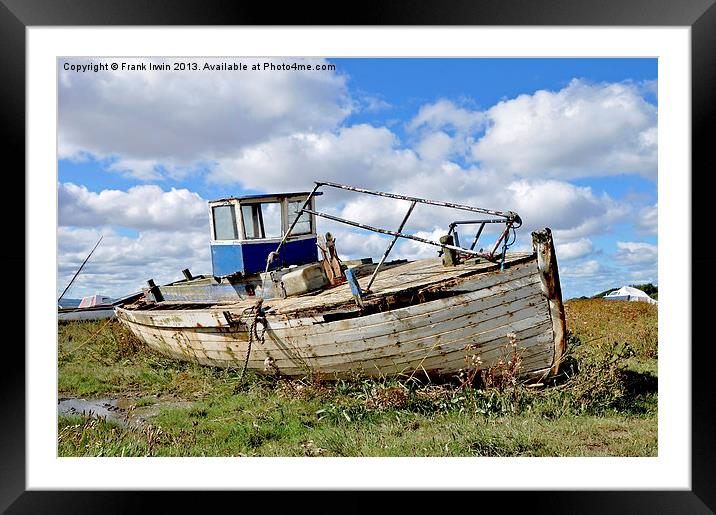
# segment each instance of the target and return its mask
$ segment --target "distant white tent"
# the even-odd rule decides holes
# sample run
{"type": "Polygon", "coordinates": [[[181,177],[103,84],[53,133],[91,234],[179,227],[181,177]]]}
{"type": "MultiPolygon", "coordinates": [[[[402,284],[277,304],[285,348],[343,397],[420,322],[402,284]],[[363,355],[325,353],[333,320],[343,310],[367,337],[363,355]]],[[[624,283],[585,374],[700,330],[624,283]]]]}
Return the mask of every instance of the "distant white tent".
{"type": "Polygon", "coordinates": [[[642,301],[652,304],[657,304],[657,301],[648,296],[645,292],[636,288],[629,286],[623,286],[623,287],[602,297],[606,300],[642,301]]]}

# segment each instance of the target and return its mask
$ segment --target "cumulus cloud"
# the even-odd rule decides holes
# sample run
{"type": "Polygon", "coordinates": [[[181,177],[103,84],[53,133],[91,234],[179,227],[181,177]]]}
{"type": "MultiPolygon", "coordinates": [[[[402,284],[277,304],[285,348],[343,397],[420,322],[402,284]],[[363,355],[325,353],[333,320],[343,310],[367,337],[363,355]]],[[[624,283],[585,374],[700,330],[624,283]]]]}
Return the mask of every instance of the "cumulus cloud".
{"type": "MultiPolygon", "coordinates": [[[[616,273],[589,256],[597,251],[589,237],[607,232],[635,209],[623,202],[568,182],[569,178],[631,173],[656,176],[656,108],[643,100],[644,84],[589,84],[576,79],[559,92],[541,91],[500,102],[486,111],[475,111],[445,99],[421,107],[407,126],[406,142],[386,126],[341,125],[352,111],[373,111],[390,107],[376,96],[349,98],[345,77],[334,72],[253,74],[250,81],[240,74],[170,74],[76,74],[60,72],[60,158],[105,158],[107,169],[142,179],[181,178],[201,170],[211,186],[264,191],[308,190],[318,179],[519,213],[524,222],[514,249],[531,249],[530,231],[544,227],[553,228],[558,258],[568,262],[563,277],[592,285],[616,273]]],[[[163,189],[153,185],[95,192],[69,182],[59,185],[60,265],[62,279],[74,271],[98,237],[98,226],[122,226],[140,231],[136,239],[108,230],[96,262],[105,268],[89,267],[89,276],[118,290],[139,284],[152,275],[157,281],[175,280],[175,270],[197,265],[198,273],[210,271],[207,201],[188,189],[163,189]],[[150,247],[166,249],[161,255],[150,247]]],[[[319,209],[376,226],[396,229],[409,204],[327,190],[319,200],[319,209]]],[[[334,232],[342,257],[380,257],[390,238],[357,231],[320,219],[319,230],[334,232]]],[[[435,241],[446,233],[449,222],[466,218],[466,213],[417,205],[406,229],[435,241]]],[[[635,257],[644,251],[621,241],[615,257],[633,273],[651,274],[651,262],[635,257]]],[[[390,256],[412,259],[436,255],[436,248],[402,240],[390,256]]],[[[636,231],[648,235],[656,232],[656,204],[637,213],[636,231]]],[[[487,247],[497,234],[497,227],[488,227],[480,242],[487,247]]],[[[473,238],[475,227],[460,227],[461,240],[473,238]]]]}
{"type": "Polygon", "coordinates": [[[328,227],[330,233],[335,237],[337,251],[342,259],[353,259],[371,257],[377,260],[376,257],[381,256],[390,241],[389,237],[374,233],[354,232],[344,226],[334,227],[328,227]]]}
{"type": "Polygon", "coordinates": [[[447,99],[441,99],[436,102],[422,106],[416,116],[411,120],[407,126],[409,130],[416,130],[420,128],[427,128],[436,130],[445,129],[449,129],[462,132],[469,131],[473,131],[481,127],[486,122],[486,116],[483,112],[470,110],[459,106],[447,99]]]}
{"type": "MultiPolygon", "coordinates": [[[[78,158],[89,153],[97,158],[117,157],[112,169],[143,179],[182,175],[224,157],[234,155],[237,149],[278,136],[333,128],[349,114],[352,108],[346,87],[346,77],[333,71],[319,72],[273,71],[249,72],[199,72],[181,71],[159,72],[121,72],[78,73],[61,69],[59,79],[59,158],[78,158]]],[[[122,59],[132,63],[166,62],[172,64],[176,59],[122,59]]],[[[305,64],[324,64],[322,59],[295,59],[305,64]]],[[[248,64],[273,60],[267,59],[247,59],[248,64]]],[[[227,59],[207,59],[212,64],[222,63],[227,59]]],[[[96,63],[106,63],[108,59],[92,59],[96,63]]],[[[87,62],[83,59],[71,59],[70,63],[87,62]]]]}
{"type": "Polygon", "coordinates": [[[635,173],[654,178],[657,170],[657,109],[643,98],[637,85],[626,83],[609,83],[591,84],[575,79],[565,88],[556,92],[542,90],[498,103],[486,112],[489,125],[484,136],[473,146],[472,156],[483,164],[509,173],[567,178],[635,173]]]}
{"type": "Polygon", "coordinates": [[[620,261],[626,264],[639,264],[653,264],[657,263],[658,251],[657,245],[644,242],[625,242],[619,241],[616,243],[617,251],[615,257],[620,261]]]}
{"type": "Polygon", "coordinates": [[[560,271],[560,275],[569,278],[592,278],[600,276],[604,273],[605,269],[603,265],[598,260],[589,260],[576,264],[563,267],[560,271]]]}
{"type": "Polygon", "coordinates": [[[59,184],[58,194],[59,216],[59,225],[68,226],[89,227],[107,225],[120,226],[139,230],[152,229],[197,229],[208,227],[208,214],[206,202],[197,194],[186,189],[173,188],[169,191],[162,190],[159,186],[149,185],[140,185],[131,188],[127,191],[115,190],[104,190],[98,193],[90,191],[85,187],[69,183],[59,184]]]}
{"type": "Polygon", "coordinates": [[[361,111],[370,112],[372,113],[392,108],[392,105],[381,98],[375,96],[364,94],[359,99],[359,105],[361,111]]]}
{"type": "Polygon", "coordinates": [[[438,162],[446,160],[450,155],[454,145],[453,139],[449,135],[441,131],[426,134],[418,144],[416,149],[422,159],[431,162],[438,162]]]}
{"type": "Polygon", "coordinates": [[[579,240],[556,245],[556,254],[559,260],[571,260],[581,258],[594,252],[592,241],[586,238],[581,238],[579,240]]]}
{"type": "Polygon", "coordinates": [[[58,227],[58,295],[67,285],[101,235],[103,239],[66,295],[69,299],[97,293],[116,297],[139,291],[146,285],[146,280],[152,278],[160,284],[182,279],[181,269],[189,267],[194,274],[210,273],[209,237],[206,230],[156,231],[152,230],[141,232],[137,238],[124,236],[112,229],[58,227]]]}
{"type": "Polygon", "coordinates": [[[418,164],[418,157],[410,150],[399,150],[397,136],[386,128],[361,124],[343,128],[336,132],[308,132],[270,139],[263,143],[241,149],[237,157],[220,160],[209,176],[210,181],[222,184],[240,184],[244,187],[269,191],[279,189],[304,189],[311,186],[314,180],[325,180],[358,184],[367,187],[379,186],[394,177],[406,176],[415,171],[418,164]]]}
{"type": "Polygon", "coordinates": [[[658,212],[657,203],[652,206],[648,206],[640,210],[636,219],[636,229],[639,234],[650,235],[656,235],[658,230],[658,212]]]}
{"type": "MultiPolygon", "coordinates": [[[[270,191],[290,189],[309,190],[314,180],[329,180],[415,196],[519,213],[525,224],[525,231],[539,227],[552,227],[564,242],[576,240],[594,232],[605,231],[628,209],[606,195],[596,196],[589,187],[579,187],[561,180],[519,179],[491,170],[463,167],[450,162],[435,163],[400,145],[400,139],[390,129],[362,124],[342,129],[335,133],[304,133],[278,138],[244,149],[239,158],[221,162],[209,176],[210,180],[224,184],[239,182],[243,187],[270,191]]],[[[321,205],[334,207],[344,217],[383,227],[398,227],[408,205],[373,197],[361,197],[349,194],[338,194],[328,188],[319,201],[321,205]]],[[[437,227],[446,227],[452,220],[465,219],[465,212],[436,210],[420,204],[410,218],[409,228],[432,231],[437,227]]]]}

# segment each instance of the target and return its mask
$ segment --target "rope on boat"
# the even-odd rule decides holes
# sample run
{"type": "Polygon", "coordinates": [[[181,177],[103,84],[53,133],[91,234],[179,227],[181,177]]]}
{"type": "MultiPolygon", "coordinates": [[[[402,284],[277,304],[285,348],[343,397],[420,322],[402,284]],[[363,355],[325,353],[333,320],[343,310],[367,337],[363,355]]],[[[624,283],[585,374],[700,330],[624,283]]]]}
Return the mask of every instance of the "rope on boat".
{"type": "Polygon", "coordinates": [[[254,306],[247,308],[242,312],[241,319],[249,318],[250,322],[247,321],[243,322],[247,325],[249,338],[248,339],[248,347],[243,368],[239,378],[240,382],[242,380],[248,367],[248,364],[252,347],[252,343],[254,340],[262,344],[264,343],[264,339],[266,328],[266,320],[261,307],[263,302],[263,298],[259,298],[254,306]],[[258,323],[261,322],[262,329],[260,335],[257,329],[258,323]]]}
{"type": "Polygon", "coordinates": [[[113,317],[110,317],[87,339],[82,343],[74,348],[68,351],[62,353],[60,357],[65,358],[72,354],[76,352],[92,341],[95,337],[101,333],[104,329],[111,321],[113,317]]]}

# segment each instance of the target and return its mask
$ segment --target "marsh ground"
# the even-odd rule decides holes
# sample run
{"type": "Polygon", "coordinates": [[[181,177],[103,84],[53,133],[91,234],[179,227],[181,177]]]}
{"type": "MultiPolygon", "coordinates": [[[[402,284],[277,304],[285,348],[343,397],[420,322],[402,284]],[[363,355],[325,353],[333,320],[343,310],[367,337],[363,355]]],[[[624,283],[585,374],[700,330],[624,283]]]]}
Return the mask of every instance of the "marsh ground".
{"type": "Polygon", "coordinates": [[[95,418],[76,410],[58,416],[58,455],[63,456],[657,456],[657,308],[643,303],[591,299],[566,301],[569,349],[559,377],[549,384],[535,388],[511,380],[512,371],[504,367],[468,386],[455,381],[439,384],[415,376],[409,379],[322,381],[318,377],[292,380],[258,376],[172,361],[146,348],[119,323],[110,321],[60,323],[58,337],[58,399],[82,399],[105,405],[111,416],[95,418]],[[129,418],[140,423],[124,423],[129,418]]]}

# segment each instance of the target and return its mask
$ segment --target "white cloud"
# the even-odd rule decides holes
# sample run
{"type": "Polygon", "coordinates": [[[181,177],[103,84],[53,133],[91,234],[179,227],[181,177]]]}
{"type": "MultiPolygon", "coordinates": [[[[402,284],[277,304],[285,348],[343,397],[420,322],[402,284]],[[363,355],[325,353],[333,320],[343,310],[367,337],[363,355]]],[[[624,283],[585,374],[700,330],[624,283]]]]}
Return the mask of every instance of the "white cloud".
{"type": "Polygon", "coordinates": [[[451,101],[446,99],[441,99],[436,102],[431,104],[427,104],[421,107],[418,113],[409,123],[407,127],[412,131],[422,128],[426,128],[435,130],[446,129],[456,130],[461,132],[478,129],[486,122],[485,114],[479,111],[472,111],[468,109],[460,107],[451,101]]]}
{"type": "Polygon", "coordinates": [[[589,260],[584,262],[560,268],[560,275],[569,278],[577,278],[581,279],[588,278],[593,278],[601,276],[605,271],[605,269],[599,261],[595,260],[589,260]]]}
{"type": "MultiPolygon", "coordinates": [[[[386,191],[519,213],[524,222],[515,248],[531,249],[530,231],[547,226],[554,230],[558,258],[569,262],[562,273],[566,279],[596,285],[617,273],[596,260],[578,261],[595,252],[590,236],[605,233],[632,212],[630,205],[565,181],[570,178],[635,172],[653,178],[656,171],[656,109],[641,98],[645,86],[628,84],[588,84],[576,80],[558,92],[541,91],[504,101],[485,111],[473,111],[444,99],[422,107],[408,125],[408,141],[403,141],[387,127],[366,125],[340,126],[352,109],[367,111],[387,108],[378,97],[347,98],[346,77],[333,73],[282,73],[246,75],[236,74],[60,74],[60,157],[82,160],[90,156],[108,159],[108,169],[148,180],[183,177],[204,168],[209,183],[262,191],[308,190],[315,180],[327,180],[386,191]]],[[[85,277],[113,287],[118,295],[154,276],[157,281],[173,280],[182,268],[195,265],[200,273],[210,272],[208,214],[205,200],[188,189],[165,190],[153,185],[91,193],[86,187],[67,183],[59,185],[60,224],[61,228],[60,269],[63,278],[72,273],[96,241],[98,232],[78,227],[121,226],[141,231],[136,239],[109,231],[102,244],[85,277]]],[[[327,190],[318,201],[319,209],[383,228],[396,229],[407,209],[407,203],[327,190]]],[[[318,229],[335,233],[341,256],[380,258],[390,238],[353,230],[321,219],[318,229]]],[[[451,221],[466,218],[466,213],[417,205],[407,229],[436,241],[451,221]]],[[[650,274],[643,250],[622,241],[615,257],[634,274],[650,274]]],[[[401,240],[390,258],[436,256],[436,248],[401,240]]],[[[656,232],[656,206],[643,209],[637,216],[637,231],[656,232]]],[[[480,241],[487,248],[497,235],[497,227],[489,227],[480,241]]],[[[462,240],[473,238],[475,227],[459,227],[462,240]]]]}
{"type": "Polygon", "coordinates": [[[431,162],[439,162],[447,159],[450,154],[453,147],[453,140],[449,135],[441,131],[426,134],[418,144],[416,149],[422,159],[431,162]]]}
{"type": "Polygon", "coordinates": [[[146,229],[202,229],[208,226],[208,210],[206,202],[197,194],[186,189],[173,189],[164,192],[160,187],[152,185],[143,185],[132,187],[128,191],[112,190],[104,190],[98,193],[89,191],[86,187],[69,183],[59,184],[58,194],[59,216],[59,226],[80,226],[87,227],[107,225],[119,226],[141,230],[146,229]]]}
{"type": "Polygon", "coordinates": [[[655,266],[658,256],[658,249],[657,245],[643,242],[626,242],[618,241],[616,244],[617,248],[616,259],[626,264],[635,265],[651,264],[655,266]]]}
{"type": "Polygon", "coordinates": [[[63,291],[102,233],[102,241],[66,295],[70,299],[98,293],[116,297],[136,292],[146,285],[146,280],[152,278],[159,284],[170,282],[182,278],[181,270],[188,267],[195,275],[211,272],[209,244],[209,236],[205,230],[156,231],[152,230],[141,232],[137,238],[124,236],[110,229],[59,227],[58,232],[58,295],[63,291]]]}
{"type": "Polygon", "coordinates": [[[368,95],[364,95],[360,97],[360,107],[362,111],[371,112],[376,112],[391,108],[391,104],[380,98],[376,96],[368,95]]]}
{"type": "Polygon", "coordinates": [[[581,238],[579,240],[556,245],[556,255],[559,260],[574,260],[588,255],[594,252],[592,241],[586,238],[581,238]]]}
{"type": "Polygon", "coordinates": [[[339,256],[343,259],[356,259],[370,257],[376,262],[386,249],[391,238],[374,233],[356,232],[344,227],[333,228],[329,231],[335,238],[336,246],[339,256]]]}
{"type": "MultiPolygon", "coordinates": [[[[304,133],[278,138],[244,149],[238,159],[222,161],[209,176],[210,180],[221,183],[240,183],[243,187],[271,191],[293,189],[310,189],[314,180],[326,180],[415,196],[519,213],[525,224],[524,232],[540,227],[552,227],[563,243],[585,237],[591,232],[605,231],[628,209],[605,195],[597,198],[588,187],[578,187],[563,181],[530,179],[516,180],[511,176],[477,168],[464,168],[454,163],[437,163],[424,159],[410,149],[401,148],[399,138],[387,128],[357,125],[332,133],[304,133]]],[[[407,208],[407,204],[373,197],[357,196],[325,188],[326,195],[319,198],[319,205],[337,210],[342,216],[368,224],[389,228],[397,228],[407,208]]],[[[441,210],[419,205],[411,217],[408,227],[414,230],[434,231],[439,226],[445,231],[452,220],[465,219],[465,212],[441,210]]]]}
{"type": "Polygon", "coordinates": [[[508,184],[507,189],[513,202],[514,208],[527,223],[533,226],[548,226],[556,230],[562,229],[566,230],[578,227],[585,221],[593,219],[604,214],[606,210],[603,202],[592,194],[591,188],[585,187],[578,187],[565,182],[552,180],[544,181],[535,180],[531,181],[522,180],[508,184]]]}
{"type": "MultiPolygon", "coordinates": [[[[402,240],[398,253],[403,258],[411,260],[437,257],[440,248],[413,240],[402,240]]],[[[417,231],[412,234],[418,237],[436,242],[447,232],[445,228],[441,228],[430,231],[417,231]]]]}
{"type": "Polygon", "coordinates": [[[181,278],[181,270],[188,267],[195,273],[211,273],[208,214],[207,202],[197,194],[186,189],[163,190],[157,186],[143,185],[132,187],[128,191],[106,190],[97,193],[71,183],[59,184],[58,271],[58,293],[63,290],[102,234],[102,241],[66,296],[75,297],[97,293],[118,297],[138,290],[151,278],[161,284],[181,278]],[[138,232],[137,236],[120,234],[116,227],[130,228],[138,232]]]}
{"type": "Polygon", "coordinates": [[[346,182],[370,188],[383,184],[398,176],[408,176],[417,169],[418,159],[413,151],[398,149],[398,139],[390,130],[362,124],[340,129],[337,133],[328,132],[304,132],[271,139],[263,143],[242,149],[236,158],[222,159],[208,177],[210,181],[223,184],[240,183],[243,187],[269,191],[311,188],[315,180],[346,182]]]}
{"type": "MultiPolygon", "coordinates": [[[[567,244],[597,233],[607,232],[630,209],[605,195],[596,196],[589,187],[579,187],[560,180],[517,179],[494,171],[462,167],[454,163],[445,162],[438,164],[424,160],[411,150],[399,147],[399,138],[386,128],[358,125],[341,130],[337,133],[301,134],[280,138],[246,149],[240,159],[221,163],[210,176],[212,180],[224,183],[239,182],[245,187],[265,190],[310,189],[313,180],[327,180],[413,196],[459,203],[503,211],[516,211],[523,218],[524,226],[519,232],[521,240],[529,240],[529,232],[540,227],[551,227],[559,244],[567,244]]],[[[349,193],[324,188],[325,195],[318,199],[318,209],[367,224],[390,229],[398,228],[409,203],[349,193]]],[[[460,211],[441,209],[419,204],[415,209],[407,225],[408,230],[446,233],[449,222],[481,217],[460,211]]],[[[461,235],[470,237],[476,228],[460,226],[461,235]]],[[[489,227],[481,241],[486,242],[498,229],[489,227]]]]}
{"type": "MultiPolygon", "coordinates": [[[[116,157],[118,161],[112,168],[142,179],[155,179],[164,175],[182,174],[213,161],[235,155],[237,149],[275,137],[305,131],[332,129],[351,112],[351,104],[346,87],[346,77],[335,72],[260,71],[214,72],[120,72],[79,73],[60,69],[59,86],[59,158],[79,157],[83,151],[100,158],[116,157]]],[[[175,59],[121,59],[126,62],[173,62],[175,59]]],[[[295,59],[304,63],[323,64],[322,59],[295,59]]],[[[246,59],[247,63],[270,61],[266,59],[246,59]]],[[[107,59],[93,59],[96,64],[111,61],[107,59]]],[[[72,59],[72,63],[87,62],[83,59],[72,59]]],[[[208,59],[214,64],[226,59],[208,59]]]]}
{"type": "Polygon", "coordinates": [[[628,285],[648,283],[658,283],[657,264],[657,245],[641,242],[624,242],[618,241],[616,245],[616,253],[608,255],[610,259],[567,260],[566,264],[562,263],[559,246],[557,250],[557,256],[560,263],[560,273],[565,298],[581,295],[591,296],[609,288],[618,288],[624,285],[628,285]]]}
{"type": "Polygon", "coordinates": [[[653,206],[648,206],[640,210],[637,216],[636,223],[636,229],[638,233],[648,235],[656,235],[658,230],[658,205],[654,204],[653,206]]]}
{"type": "Polygon", "coordinates": [[[542,90],[498,103],[485,113],[490,122],[485,134],[473,147],[473,156],[485,166],[516,174],[566,178],[636,173],[652,178],[656,176],[657,162],[657,108],[644,100],[638,85],[627,83],[609,83],[591,84],[575,79],[565,88],[556,92],[542,90]]]}

